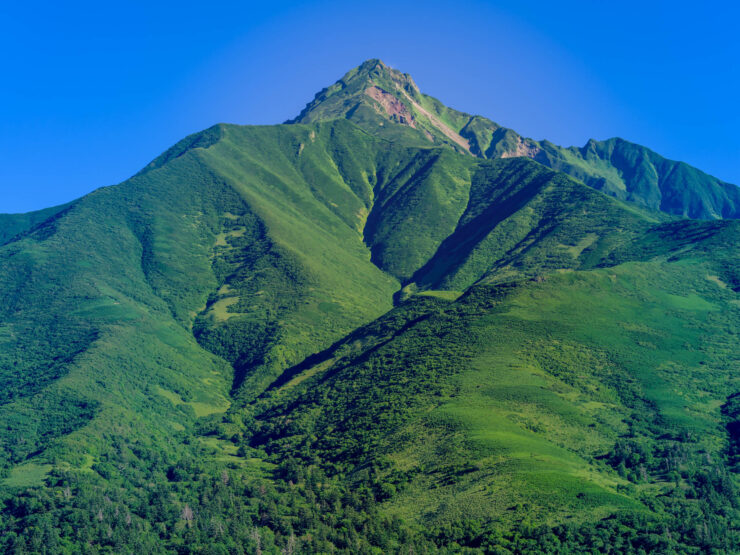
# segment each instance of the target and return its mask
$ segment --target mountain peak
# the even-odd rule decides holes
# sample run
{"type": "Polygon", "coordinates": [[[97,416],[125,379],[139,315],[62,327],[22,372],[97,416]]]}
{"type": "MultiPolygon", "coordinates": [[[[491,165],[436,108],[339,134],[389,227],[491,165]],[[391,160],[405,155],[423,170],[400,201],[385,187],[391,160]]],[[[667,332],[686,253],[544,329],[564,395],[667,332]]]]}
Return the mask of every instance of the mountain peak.
{"type": "Polygon", "coordinates": [[[360,66],[349,71],[340,81],[347,81],[360,79],[371,83],[375,80],[389,80],[403,86],[409,85],[418,92],[418,88],[409,74],[405,74],[398,70],[389,66],[379,59],[375,58],[364,61],[360,66]]]}
{"type": "Polygon", "coordinates": [[[389,69],[389,67],[381,60],[377,58],[372,58],[367,60],[355,69],[362,71],[362,70],[379,69],[389,69]]]}
{"type": "MultiPolygon", "coordinates": [[[[421,93],[411,77],[389,66],[379,59],[373,58],[352,69],[332,85],[320,91],[298,116],[286,123],[305,123],[345,117],[351,120],[351,113],[357,109],[358,104],[365,104],[377,108],[383,107],[391,101],[390,97],[394,97],[399,102],[404,103],[404,97],[418,97],[421,93]],[[377,106],[367,98],[373,98],[381,106],[377,106]],[[379,100],[380,95],[388,100],[379,100]],[[382,91],[382,96],[376,91],[382,91]]],[[[399,110],[405,111],[395,103],[397,109],[385,114],[387,119],[394,119],[393,114],[399,110]]],[[[396,119],[398,123],[411,123],[408,119],[396,119]]],[[[378,114],[383,114],[383,109],[378,109],[378,114]]]]}
{"type": "Polygon", "coordinates": [[[379,59],[373,58],[352,69],[335,83],[319,92],[297,118],[286,123],[310,123],[335,119],[347,119],[364,130],[383,139],[419,147],[447,146],[458,152],[482,158],[527,157],[553,169],[566,173],[590,186],[619,199],[634,202],[647,208],[681,216],[710,219],[740,216],[740,189],[689,166],[668,160],[644,147],[617,138],[604,141],[590,140],[582,147],[563,148],[546,141],[533,141],[482,116],[475,116],[449,108],[438,100],[421,92],[410,75],[389,66],[379,59]]]}
{"type": "Polygon", "coordinates": [[[297,118],[286,123],[308,123],[340,118],[349,119],[367,131],[391,139],[402,137],[422,145],[447,145],[458,151],[470,153],[470,143],[458,133],[471,116],[449,109],[435,99],[422,94],[411,76],[387,65],[379,59],[369,59],[346,73],[341,79],[318,93],[297,118]],[[402,126],[388,126],[388,121],[402,126]]]}

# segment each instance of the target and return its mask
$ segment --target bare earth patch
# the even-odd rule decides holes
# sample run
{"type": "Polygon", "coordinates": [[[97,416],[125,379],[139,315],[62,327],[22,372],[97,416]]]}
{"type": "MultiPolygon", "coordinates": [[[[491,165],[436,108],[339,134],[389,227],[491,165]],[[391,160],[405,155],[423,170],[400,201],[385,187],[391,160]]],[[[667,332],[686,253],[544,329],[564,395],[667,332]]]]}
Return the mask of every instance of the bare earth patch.
{"type": "Polygon", "coordinates": [[[706,279],[714,283],[720,287],[720,288],[725,289],[727,288],[727,284],[721,280],[718,276],[710,275],[706,275],[706,279]]]}
{"type": "Polygon", "coordinates": [[[513,151],[503,153],[500,158],[524,157],[533,158],[542,150],[536,145],[528,142],[524,142],[519,136],[517,139],[517,145],[513,151]]]}
{"type": "Polygon", "coordinates": [[[437,117],[424,108],[412,99],[405,90],[399,87],[399,91],[412,103],[413,107],[426,117],[432,124],[435,127],[451,140],[459,145],[469,152],[470,148],[469,142],[448,126],[437,117]]]}
{"type": "Polygon", "coordinates": [[[389,116],[397,120],[398,122],[409,126],[415,129],[416,125],[412,113],[405,105],[392,95],[376,86],[372,86],[365,90],[365,94],[377,101],[389,116]]]}

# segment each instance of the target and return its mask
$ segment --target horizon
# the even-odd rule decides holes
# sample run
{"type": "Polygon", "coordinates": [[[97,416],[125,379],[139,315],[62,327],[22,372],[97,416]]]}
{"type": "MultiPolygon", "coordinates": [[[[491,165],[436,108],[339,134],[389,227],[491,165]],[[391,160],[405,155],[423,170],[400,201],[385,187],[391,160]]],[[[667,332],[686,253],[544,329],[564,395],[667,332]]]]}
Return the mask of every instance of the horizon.
{"type": "MultiPolygon", "coordinates": [[[[183,137],[216,124],[276,125],[295,117],[315,94],[367,59],[377,59],[413,77],[421,91],[458,110],[488,118],[527,137],[580,148],[590,139],[603,140],[616,137],[645,146],[669,159],[683,161],[726,182],[740,184],[740,139],[735,133],[740,117],[732,96],[740,77],[734,61],[740,51],[731,34],[732,7],[697,14],[661,1],[647,7],[636,3],[613,8],[572,1],[566,11],[539,2],[515,7],[479,2],[433,2],[408,25],[394,19],[368,30],[356,28],[355,20],[368,16],[361,10],[334,2],[279,2],[269,8],[232,3],[207,10],[195,22],[188,2],[175,12],[168,4],[119,14],[115,8],[79,3],[69,12],[52,4],[40,15],[29,8],[3,7],[5,49],[14,53],[9,63],[10,86],[0,92],[2,213],[26,212],[69,202],[98,188],[123,182],[183,137]],[[688,37],[681,31],[690,23],[696,31],[688,37]],[[629,16],[640,5],[643,19],[629,16]]],[[[414,3],[393,4],[399,14],[414,3]]]]}

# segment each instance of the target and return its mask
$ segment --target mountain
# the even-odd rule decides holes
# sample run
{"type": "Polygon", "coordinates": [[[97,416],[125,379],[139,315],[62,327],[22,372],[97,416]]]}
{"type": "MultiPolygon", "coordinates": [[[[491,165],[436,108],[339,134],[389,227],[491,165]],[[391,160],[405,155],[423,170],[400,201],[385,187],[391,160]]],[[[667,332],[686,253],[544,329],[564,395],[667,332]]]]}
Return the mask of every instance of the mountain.
{"type": "Polygon", "coordinates": [[[646,159],[663,173],[670,164],[642,147],[615,140],[594,144],[582,152],[541,143],[534,154],[518,134],[450,109],[420,93],[410,78],[372,59],[317,96],[296,121],[274,126],[217,125],[180,141],[128,180],[48,211],[0,217],[0,547],[8,553],[548,552],[732,552],[740,549],[738,333],[740,329],[740,222],[669,209],[667,201],[709,209],[723,185],[681,163],[659,180],[657,200],[637,182],[649,174],[646,159]],[[570,169],[541,159],[548,151],[573,163],[570,169]],[[598,187],[588,172],[600,172],[611,180],[598,187]],[[610,190],[618,178],[630,195],[610,190]]]}
{"type": "Polygon", "coordinates": [[[446,107],[438,100],[422,93],[409,75],[388,67],[380,60],[372,59],[349,72],[332,86],[320,91],[292,123],[304,123],[340,118],[346,118],[372,133],[392,139],[397,137],[423,144],[445,145],[457,151],[483,158],[529,157],[553,169],[566,173],[590,186],[622,200],[630,201],[649,209],[697,219],[740,218],[740,189],[681,162],[670,161],[642,146],[616,138],[605,141],[590,140],[581,148],[575,147],[563,148],[546,141],[537,141],[524,137],[481,116],[475,116],[446,107]],[[387,126],[388,121],[404,126],[387,126]]]}

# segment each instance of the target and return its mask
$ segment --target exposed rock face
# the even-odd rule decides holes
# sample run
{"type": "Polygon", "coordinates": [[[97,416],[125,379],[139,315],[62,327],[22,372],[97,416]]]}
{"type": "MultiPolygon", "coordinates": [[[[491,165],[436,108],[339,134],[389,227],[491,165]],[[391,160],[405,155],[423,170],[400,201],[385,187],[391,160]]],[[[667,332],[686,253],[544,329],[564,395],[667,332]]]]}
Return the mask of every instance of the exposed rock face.
{"type": "Polygon", "coordinates": [[[404,95],[407,99],[418,112],[428,120],[430,124],[448,138],[459,145],[468,152],[470,152],[470,146],[467,140],[460,136],[457,132],[453,130],[436,116],[431,113],[414,100],[404,89],[399,88],[399,92],[404,95]]]}
{"type": "Polygon", "coordinates": [[[388,116],[399,123],[407,125],[413,128],[417,127],[410,109],[393,95],[374,85],[369,87],[365,91],[364,93],[379,103],[385,111],[388,116]]]}
{"type": "Polygon", "coordinates": [[[535,143],[528,140],[524,140],[520,137],[517,137],[517,144],[514,150],[501,154],[501,158],[526,157],[534,159],[537,154],[541,151],[541,148],[535,143]]]}

